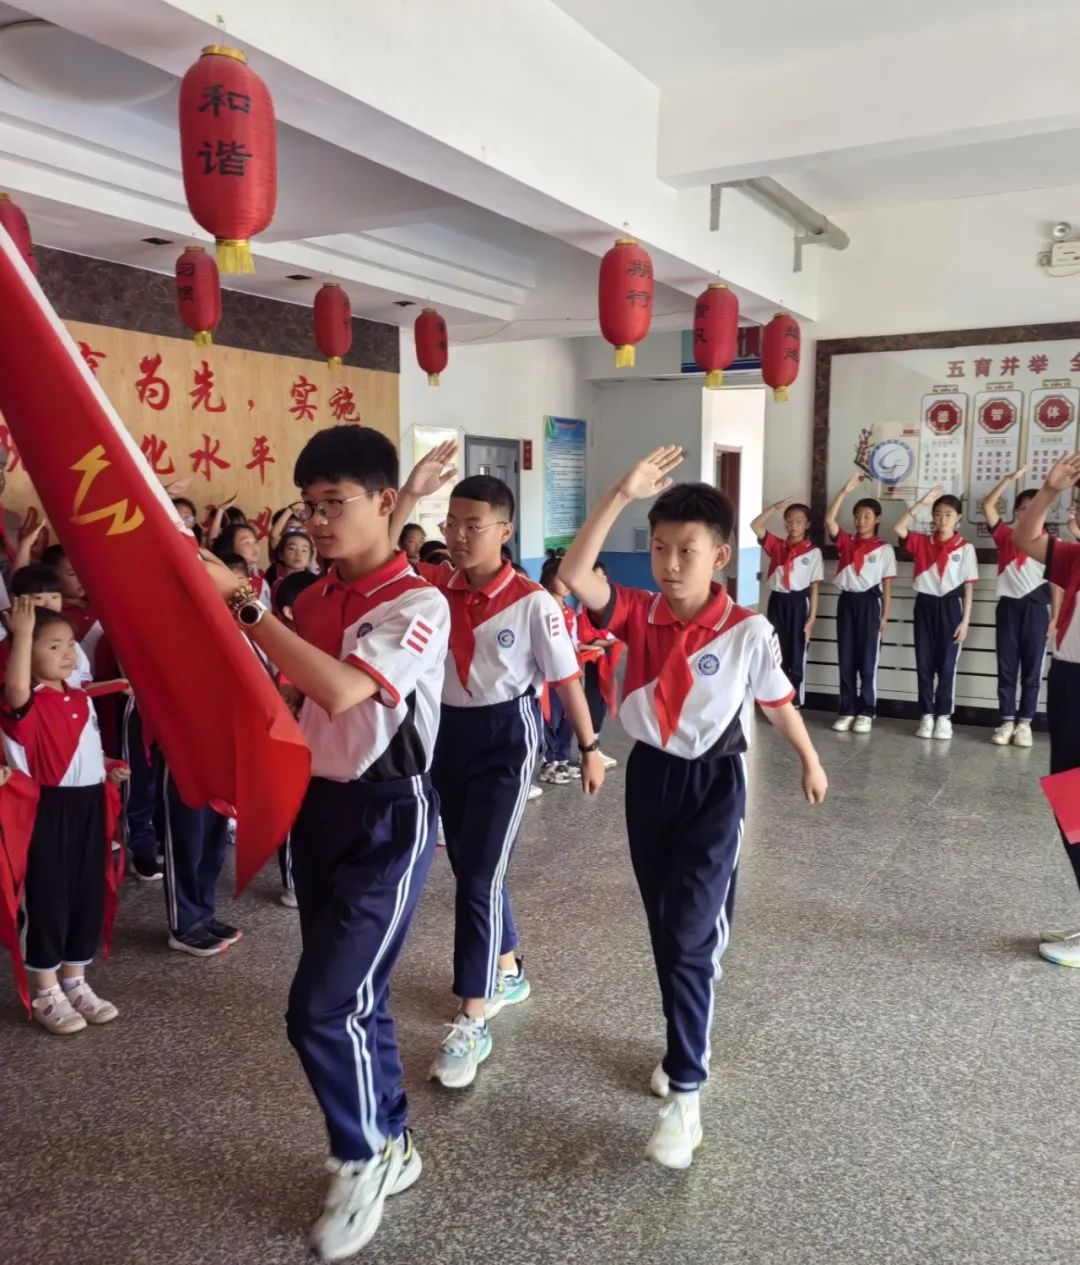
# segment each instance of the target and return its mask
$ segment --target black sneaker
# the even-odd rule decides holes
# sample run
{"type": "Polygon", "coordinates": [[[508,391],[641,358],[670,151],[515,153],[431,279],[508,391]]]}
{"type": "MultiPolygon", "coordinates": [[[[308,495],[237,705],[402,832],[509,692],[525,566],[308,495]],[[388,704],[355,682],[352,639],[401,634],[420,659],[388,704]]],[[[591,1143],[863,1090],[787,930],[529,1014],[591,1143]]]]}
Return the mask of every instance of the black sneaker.
{"type": "Polygon", "coordinates": [[[143,869],[138,863],[133,861],[131,867],[133,873],[137,880],[141,882],[154,882],[162,880],[163,876],[163,871],[156,863],[148,870],[143,869]]]}
{"type": "Polygon", "coordinates": [[[169,948],[197,957],[209,957],[226,951],[229,946],[227,941],[215,935],[207,927],[201,927],[184,934],[170,934],[168,941],[169,948]]]}
{"type": "Polygon", "coordinates": [[[203,925],[206,931],[230,945],[234,944],[243,938],[243,932],[237,928],[221,921],[215,917],[207,920],[203,925]]]}

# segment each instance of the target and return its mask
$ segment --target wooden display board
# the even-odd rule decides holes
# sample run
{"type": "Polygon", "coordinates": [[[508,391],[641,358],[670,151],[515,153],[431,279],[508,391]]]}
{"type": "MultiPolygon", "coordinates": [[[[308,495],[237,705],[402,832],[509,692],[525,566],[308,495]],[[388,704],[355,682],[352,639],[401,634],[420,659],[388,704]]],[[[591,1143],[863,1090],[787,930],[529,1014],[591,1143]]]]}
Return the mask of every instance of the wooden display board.
{"type": "MultiPolygon", "coordinates": [[[[78,322],[65,323],[122,420],[163,483],[191,477],[185,495],[195,503],[201,517],[209,504],[217,504],[234,494],[263,538],[268,532],[272,514],[298,497],[291,476],[296,455],[311,433],[339,422],[364,422],[398,442],[398,374],[344,366],[332,369],[324,362],[218,346],[200,347],[191,341],[78,322]]],[[[4,424],[0,424],[0,439],[10,450],[4,507],[20,514],[24,532],[40,522],[40,505],[4,424]]]]}

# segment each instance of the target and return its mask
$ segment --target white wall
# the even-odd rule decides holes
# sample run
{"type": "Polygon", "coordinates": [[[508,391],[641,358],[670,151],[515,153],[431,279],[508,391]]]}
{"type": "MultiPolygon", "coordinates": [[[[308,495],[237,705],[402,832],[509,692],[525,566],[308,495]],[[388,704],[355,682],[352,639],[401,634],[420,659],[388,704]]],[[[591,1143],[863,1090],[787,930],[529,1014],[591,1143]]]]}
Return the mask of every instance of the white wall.
{"type": "MultiPolygon", "coordinates": [[[[438,387],[430,387],[416,363],[411,329],[401,331],[400,426],[403,439],[414,425],[457,427],[469,435],[533,441],[533,470],[521,472],[519,520],[522,558],[540,558],[543,554],[544,458],[543,421],[545,414],[593,420],[595,391],[582,374],[582,342],[574,339],[451,346],[450,361],[438,387]]],[[[403,463],[410,459],[411,453],[403,451],[403,463]]]]}
{"type": "Polygon", "coordinates": [[[703,435],[702,480],[712,483],[715,477],[715,448],[740,451],[740,491],[735,543],[738,549],[727,571],[738,576],[738,601],[744,606],[757,606],[759,599],[757,578],[761,556],[758,544],[750,525],[762,505],[765,448],[766,390],[763,386],[714,391],[702,390],[703,435]]]}

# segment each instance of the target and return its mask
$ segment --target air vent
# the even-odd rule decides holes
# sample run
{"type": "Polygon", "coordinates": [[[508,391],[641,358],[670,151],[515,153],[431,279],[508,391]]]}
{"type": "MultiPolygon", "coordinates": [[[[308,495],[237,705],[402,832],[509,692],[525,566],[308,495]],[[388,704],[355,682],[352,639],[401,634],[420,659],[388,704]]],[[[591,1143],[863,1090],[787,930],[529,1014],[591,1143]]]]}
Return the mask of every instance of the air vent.
{"type": "Polygon", "coordinates": [[[174,245],[173,239],[166,239],[154,236],[141,239],[144,243],[156,246],[174,245]]]}
{"type": "Polygon", "coordinates": [[[648,549],[648,529],[644,527],[635,527],[633,530],[633,550],[636,552],[646,552],[648,549]]]}
{"type": "Polygon", "coordinates": [[[311,280],[312,276],[309,274],[299,274],[286,274],[286,279],[297,281],[304,281],[311,280]]]}

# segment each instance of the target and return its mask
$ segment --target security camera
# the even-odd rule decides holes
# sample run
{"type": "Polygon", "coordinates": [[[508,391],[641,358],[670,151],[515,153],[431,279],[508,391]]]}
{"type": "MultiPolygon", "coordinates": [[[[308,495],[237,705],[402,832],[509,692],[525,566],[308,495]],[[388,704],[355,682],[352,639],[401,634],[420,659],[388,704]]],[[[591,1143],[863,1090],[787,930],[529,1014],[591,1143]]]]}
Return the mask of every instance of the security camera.
{"type": "Polygon", "coordinates": [[[1052,230],[1052,236],[1057,241],[1063,241],[1071,237],[1073,229],[1069,222],[1061,221],[1054,224],[1052,230]]]}

